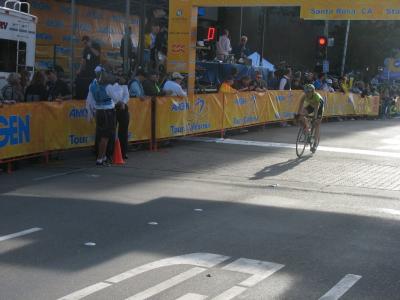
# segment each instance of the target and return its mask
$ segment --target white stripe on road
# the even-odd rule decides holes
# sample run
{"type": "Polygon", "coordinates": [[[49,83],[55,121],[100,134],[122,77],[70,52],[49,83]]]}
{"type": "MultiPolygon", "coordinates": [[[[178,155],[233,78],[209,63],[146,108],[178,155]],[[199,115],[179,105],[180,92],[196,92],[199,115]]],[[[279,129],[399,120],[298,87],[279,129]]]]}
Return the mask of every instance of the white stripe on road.
{"type": "Polygon", "coordinates": [[[142,300],[147,299],[160,293],[166,290],[194,277],[208,269],[196,267],[189,270],[171,278],[146,290],[126,299],[127,300],[142,300]]]}
{"type": "Polygon", "coordinates": [[[246,287],[252,287],[263,280],[267,278],[284,267],[284,265],[268,262],[241,258],[222,268],[225,270],[239,272],[254,275],[239,284],[240,285],[246,287]]]}
{"type": "Polygon", "coordinates": [[[234,286],[234,287],[211,299],[214,300],[230,300],[236,297],[241,294],[247,290],[247,288],[236,286],[234,286]]]}
{"type": "Polygon", "coordinates": [[[35,232],[40,231],[43,229],[41,228],[32,228],[30,229],[15,233],[3,236],[0,237],[0,242],[14,238],[15,238],[27,235],[35,232]]]}
{"type": "Polygon", "coordinates": [[[96,292],[106,288],[110,286],[111,284],[103,282],[100,282],[85,288],[73,293],[58,299],[59,300],[78,300],[88,296],[96,292]]]}
{"type": "Polygon", "coordinates": [[[79,298],[67,298],[71,296],[83,294],[87,296],[97,291],[95,287],[102,287],[101,289],[108,287],[115,283],[119,283],[127,279],[131,278],[149,271],[164,267],[179,265],[190,265],[198,267],[206,268],[210,268],[215,266],[229,259],[231,257],[216,254],[208,253],[194,253],[190,254],[167,258],[143,265],[105,280],[105,282],[97,283],[88,287],[75,292],[61,299],[81,299],[79,298]]]}
{"type": "Polygon", "coordinates": [[[362,276],[350,274],[348,274],[338,283],[330,290],[323,296],[318,300],[336,300],[343,296],[346,292],[362,278],[362,276]]]}
{"type": "Polygon", "coordinates": [[[190,293],[188,294],[187,294],[181,297],[176,299],[177,300],[203,300],[207,298],[208,297],[203,295],[190,293]]]}
{"type": "Polygon", "coordinates": [[[164,267],[176,265],[190,265],[199,267],[210,268],[221,263],[230,257],[215,254],[207,253],[193,253],[195,254],[184,255],[160,260],[132,269],[128,271],[115,276],[106,280],[106,282],[114,283],[118,283],[122,281],[136,276],[149,271],[164,267]]]}
{"type": "MultiPolygon", "coordinates": [[[[255,141],[237,140],[229,139],[207,138],[186,138],[185,140],[191,141],[212,143],[223,144],[250,146],[262,147],[269,148],[280,148],[295,149],[297,145],[293,144],[284,143],[264,142],[255,141]]],[[[381,157],[390,158],[400,158],[400,153],[396,152],[389,152],[379,151],[360,149],[356,149],[336,147],[319,146],[317,151],[351,154],[356,154],[361,155],[381,157]]]]}
{"type": "Polygon", "coordinates": [[[79,168],[81,169],[74,170],[67,172],[62,173],[58,173],[51,175],[35,178],[32,180],[36,181],[40,181],[44,180],[51,179],[64,176],[69,175],[83,171],[88,170],[88,168],[79,168]]]}

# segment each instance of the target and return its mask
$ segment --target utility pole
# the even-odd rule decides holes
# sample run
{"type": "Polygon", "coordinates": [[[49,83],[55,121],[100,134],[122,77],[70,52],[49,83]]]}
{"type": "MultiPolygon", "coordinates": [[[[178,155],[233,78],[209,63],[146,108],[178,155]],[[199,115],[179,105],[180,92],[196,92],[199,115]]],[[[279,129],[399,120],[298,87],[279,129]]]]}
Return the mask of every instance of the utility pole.
{"type": "Polygon", "coordinates": [[[346,34],[345,38],[345,42],[343,52],[343,57],[341,70],[341,74],[343,77],[344,73],[347,53],[348,43],[350,28],[350,20],[348,20],[347,23],[346,34]]]}
{"type": "Polygon", "coordinates": [[[125,25],[124,39],[123,60],[123,66],[124,74],[129,75],[131,66],[131,60],[130,62],[131,53],[128,53],[128,43],[131,43],[131,39],[129,27],[130,25],[129,18],[130,20],[130,0],[126,0],[125,25]]]}

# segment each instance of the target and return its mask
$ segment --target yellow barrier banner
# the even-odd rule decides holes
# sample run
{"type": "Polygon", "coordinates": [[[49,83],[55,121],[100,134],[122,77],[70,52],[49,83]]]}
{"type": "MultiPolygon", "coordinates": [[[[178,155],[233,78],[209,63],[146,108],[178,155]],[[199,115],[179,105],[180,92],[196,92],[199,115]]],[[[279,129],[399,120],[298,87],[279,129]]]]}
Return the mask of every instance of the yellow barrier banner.
{"type": "Polygon", "coordinates": [[[259,123],[267,122],[267,102],[265,98],[265,94],[247,93],[238,93],[236,94],[224,94],[224,128],[230,128],[241,127],[259,123]]]}
{"type": "Polygon", "coordinates": [[[34,104],[27,104],[8,105],[4,105],[0,107],[0,159],[9,158],[43,152],[45,143],[45,137],[43,129],[45,125],[44,121],[44,117],[41,113],[41,109],[40,105],[34,104]]]}
{"type": "Polygon", "coordinates": [[[215,94],[211,95],[196,95],[192,98],[176,97],[171,97],[157,98],[156,117],[156,138],[160,139],[172,137],[191,135],[207,132],[217,131],[222,129],[222,119],[223,113],[222,102],[223,100],[222,95],[215,94]]]}
{"type": "Polygon", "coordinates": [[[304,94],[302,91],[268,91],[268,110],[270,110],[269,117],[268,121],[274,121],[289,120],[294,118],[294,116],[298,111],[299,106],[301,98],[304,94]]]}
{"type": "MultiPolygon", "coordinates": [[[[87,121],[87,112],[84,101],[66,101],[61,103],[51,102],[29,103],[2,106],[0,112],[0,159],[4,159],[49,151],[70,149],[90,146],[94,145],[95,139],[95,121],[87,121]]],[[[138,141],[149,140],[151,136],[151,101],[141,101],[132,97],[129,103],[130,118],[129,133],[129,142],[138,141]]]]}

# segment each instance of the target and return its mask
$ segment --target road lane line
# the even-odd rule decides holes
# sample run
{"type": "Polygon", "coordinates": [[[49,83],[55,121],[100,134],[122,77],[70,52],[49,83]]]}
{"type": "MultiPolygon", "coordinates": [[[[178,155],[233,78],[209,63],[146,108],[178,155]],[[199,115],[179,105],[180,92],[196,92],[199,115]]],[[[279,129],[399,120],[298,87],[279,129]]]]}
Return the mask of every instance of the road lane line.
{"type": "Polygon", "coordinates": [[[187,294],[181,297],[176,299],[177,300],[203,300],[207,298],[208,297],[203,295],[190,293],[188,294],[187,294]]]}
{"type": "Polygon", "coordinates": [[[252,287],[254,286],[263,280],[267,278],[284,267],[284,265],[270,262],[241,258],[222,268],[225,270],[244,273],[253,275],[238,285],[242,286],[247,287],[252,287]]]}
{"type": "Polygon", "coordinates": [[[146,264],[122,273],[118,275],[112,277],[104,281],[111,283],[118,283],[122,281],[136,276],[149,271],[164,267],[172,266],[177,265],[190,265],[199,267],[210,268],[215,266],[230,258],[226,256],[216,254],[206,253],[195,253],[193,254],[185,255],[163,259],[158,261],[146,264]]]}
{"type": "Polygon", "coordinates": [[[81,168],[79,169],[67,172],[62,173],[58,173],[51,175],[35,178],[34,177],[33,181],[41,181],[49,179],[51,179],[63,176],[70,175],[76,173],[78,173],[82,171],[88,170],[88,168],[81,168]]]}
{"type": "Polygon", "coordinates": [[[203,272],[207,270],[208,269],[196,267],[189,270],[171,278],[152,287],[146,290],[128,298],[125,300],[142,300],[147,299],[156,295],[162,292],[183,282],[198,275],[203,272]]]}
{"type": "Polygon", "coordinates": [[[100,282],[80,290],[68,295],[58,299],[59,300],[78,300],[88,296],[92,294],[108,287],[112,285],[111,284],[103,282],[100,282]]]}
{"type": "Polygon", "coordinates": [[[0,242],[14,238],[15,238],[23,236],[39,231],[44,230],[41,228],[32,228],[30,229],[15,233],[3,236],[0,237],[0,242]]]}
{"type": "MultiPolygon", "coordinates": [[[[295,149],[297,145],[293,144],[284,143],[266,142],[253,141],[239,140],[228,139],[208,138],[198,138],[185,138],[185,140],[190,141],[211,143],[224,144],[236,145],[249,146],[253,146],[269,148],[280,148],[295,149]]],[[[373,150],[357,149],[337,147],[319,146],[317,151],[351,154],[356,154],[361,155],[381,157],[390,158],[400,158],[400,153],[392,152],[377,151],[373,150]]]]}
{"type": "Polygon", "coordinates": [[[359,281],[359,280],[363,277],[358,275],[348,274],[338,283],[335,286],[319,299],[320,300],[336,300],[343,296],[347,291],[359,281]]]}
{"type": "Polygon", "coordinates": [[[244,287],[234,286],[234,287],[211,299],[212,300],[230,300],[236,297],[241,294],[247,290],[248,289],[244,287]]]}

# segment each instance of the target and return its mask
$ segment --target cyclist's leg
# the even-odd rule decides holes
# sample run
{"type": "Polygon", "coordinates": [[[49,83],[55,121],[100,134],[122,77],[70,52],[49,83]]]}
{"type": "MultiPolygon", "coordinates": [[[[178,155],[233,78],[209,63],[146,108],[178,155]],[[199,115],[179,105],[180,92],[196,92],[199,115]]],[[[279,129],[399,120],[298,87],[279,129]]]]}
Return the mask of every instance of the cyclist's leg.
{"type": "Polygon", "coordinates": [[[307,115],[307,116],[309,115],[315,111],[313,107],[311,106],[306,106],[308,107],[304,107],[302,112],[303,116],[302,118],[303,120],[303,126],[306,132],[309,132],[311,128],[310,127],[309,121],[307,120],[305,116],[307,115]]]}
{"type": "Polygon", "coordinates": [[[324,104],[321,100],[321,102],[319,106],[317,113],[316,111],[315,122],[315,140],[318,141],[320,137],[320,127],[322,120],[324,109],[324,104]]]}

